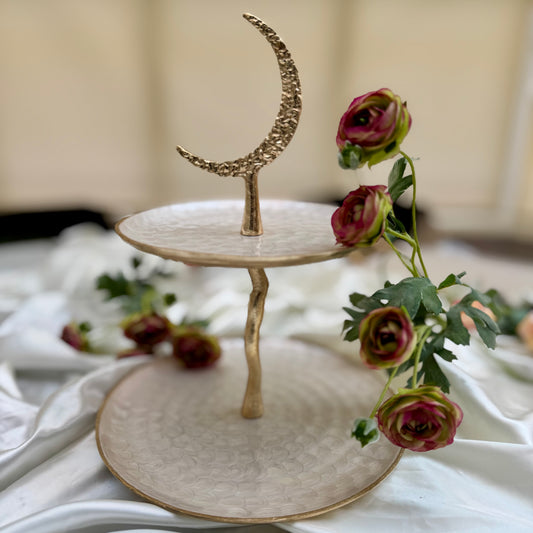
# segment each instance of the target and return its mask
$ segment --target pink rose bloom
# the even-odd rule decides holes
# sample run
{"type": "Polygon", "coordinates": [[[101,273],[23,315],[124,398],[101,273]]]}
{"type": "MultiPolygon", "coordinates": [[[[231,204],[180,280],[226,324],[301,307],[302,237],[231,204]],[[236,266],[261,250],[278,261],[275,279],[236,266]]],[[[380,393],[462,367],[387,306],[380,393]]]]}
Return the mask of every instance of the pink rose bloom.
{"type": "Polygon", "coordinates": [[[169,338],[171,330],[171,325],[167,318],[156,313],[148,314],[137,313],[128,317],[121,324],[125,336],[133,341],[144,349],[151,347],[169,338]]]}
{"type": "Polygon", "coordinates": [[[359,328],[359,337],[361,345],[360,355],[366,366],[373,369],[388,368],[398,366],[408,359],[413,352],[416,345],[416,335],[413,324],[407,312],[399,307],[388,306],[371,311],[361,322],[359,328]]]}
{"type": "Polygon", "coordinates": [[[519,323],[517,326],[516,331],[517,334],[524,344],[533,352],[533,311],[529,311],[525,316],[519,323]]]}
{"type": "Polygon", "coordinates": [[[347,246],[369,247],[376,243],[385,231],[387,215],[392,209],[392,200],[384,185],[362,186],[347,195],[342,204],[332,215],[331,222],[337,243],[347,246]]]}
{"type": "Polygon", "coordinates": [[[462,421],[463,415],[462,411],[458,405],[447,398],[437,386],[423,386],[416,389],[400,389],[398,393],[382,404],[377,413],[378,426],[381,432],[395,445],[415,451],[420,452],[441,448],[452,443],[458,427],[462,421]]]}
{"type": "Polygon", "coordinates": [[[90,328],[86,323],[79,324],[76,322],[72,322],[66,325],[65,325],[60,336],[61,340],[62,340],[77,350],[86,352],[90,351],[89,340],[88,342],[87,333],[90,328]]]}
{"type": "Polygon", "coordinates": [[[206,334],[196,327],[188,326],[181,326],[175,329],[173,337],[173,356],[187,368],[199,368],[209,366],[219,359],[221,354],[221,349],[216,337],[211,335],[206,334]]]}
{"type": "Polygon", "coordinates": [[[357,152],[360,167],[368,162],[369,167],[382,161],[393,157],[399,153],[401,143],[410,129],[412,120],[405,103],[402,103],[401,98],[386,88],[371,92],[354,99],[340,120],[336,140],[337,145],[343,156],[349,155],[350,145],[354,145],[360,148],[357,152]]]}
{"type": "MultiPolygon", "coordinates": [[[[482,304],[478,301],[474,301],[471,306],[482,311],[490,317],[494,321],[496,321],[496,317],[492,311],[492,310],[482,304]]],[[[476,328],[475,324],[472,318],[467,315],[462,311],[461,318],[462,324],[469,330],[475,330],[476,328]]]]}

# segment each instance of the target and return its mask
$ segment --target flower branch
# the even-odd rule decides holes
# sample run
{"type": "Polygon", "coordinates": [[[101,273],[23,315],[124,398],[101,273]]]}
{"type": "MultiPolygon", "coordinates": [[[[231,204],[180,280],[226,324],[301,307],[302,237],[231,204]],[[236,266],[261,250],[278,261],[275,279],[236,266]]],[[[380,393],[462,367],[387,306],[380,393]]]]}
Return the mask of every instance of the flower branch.
{"type": "Polygon", "coordinates": [[[371,246],[383,237],[411,276],[393,284],[387,281],[383,288],[368,296],[355,292],[350,295],[351,306],[344,309],[350,317],[344,323],[345,340],[351,342],[359,339],[361,360],[371,369],[385,369],[389,374],[389,378],[369,418],[356,418],[352,434],[363,446],[375,441],[382,432],[393,444],[416,451],[427,451],[451,444],[463,416],[460,407],[445,396],[450,384],[436,360],[454,361],[455,355],[446,347],[447,343],[468,344],[472,327],[486,345],[493,348],[500,329],[490,313],[498,311],[498,301],[494,294],[477,291],[461,282],[464,274],[451,274],[436,287],[430,279],[423,257],[417,229],[416,210],[417,183],[414,162],[400,147],[411,126],[412,120],[405,103],[387,88],[354,99],[340,121],[336,140],[339,151],[339,162],[342,168],[355,170],[365,165],[370,167],[399,155],[389,174],[387,185],[361,186],[348,194],[342,204],[332,216],[332,228],[338,244],[354,248],[371,246]],[[394,214],[394,203],[412,187],[411,234],[394,214]],[[470,291],[460,300],[445,309],[440,291],[458,284],[470,291]],[[385,399],[393,378],[412,368],[412,376],[407,381],[408,389],[401,389],[389,399],[385,399]],[[412,248],[409,258],[396,247],[394,240],[404,241],[412,248]]]}
{"type": "MultiPolygon", "coordinates": [[[[174,293],[162,293],[156,288],[155,279],[167,276],[166,272],[156,269],[143,276],[140,270],[142,259],[135,257],[132,261],[132,273],[128,276],[121,272],[114,275],[103,274],[96,279],[96,289],[104,293],[106,301],[114,300],[120,303],[120,308],[125,316],[118,325],[123,335],[133,346],[117,352],[117,359],[142,355],[155,355],[168,352],[185,368],[196,368],[208,366],[216,362],[221,357],[221,348],[217,338],[206,333],[207,320],[191,321],[185,318],[178,324],[172,323],[165,315],[166,309],[178,300],[174,293]]],[[[64,326],[60,338],[78,351],[93,353],[96,351],[89,340],[91,325],[85,322],[80,323],[72,322],[64,326]]]]}

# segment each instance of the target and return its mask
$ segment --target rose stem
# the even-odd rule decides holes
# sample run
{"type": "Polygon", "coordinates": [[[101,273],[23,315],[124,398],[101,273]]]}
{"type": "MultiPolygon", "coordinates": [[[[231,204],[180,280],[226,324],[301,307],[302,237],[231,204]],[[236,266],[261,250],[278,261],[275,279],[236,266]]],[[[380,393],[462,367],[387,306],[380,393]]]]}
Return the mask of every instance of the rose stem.
{"type": "Polygon", "coordinates": [[[419,338],[417,342],[417,348],[415,354],[415,358],[413,366],[414,367],[413,372],[412,384],[411,388],[415,390],[418,380],[418,366],[421,352],[426,341],[432,330],[431,327],[425,327],[420,329],[419,331],[423,331],[422,335],[419,338]]]}
{"type": "Polygon", "coordinates": [[[401,155],[406,159],[410,167],[412,174],[412,183],[413,187],[412,200],[412,222],[413,236],[416,243],[416,251],[424,273],[425,277],[429,278],[422,256],[421,250],[418,237],[417,231],[416,220],[416,175],[413,161],[404,151],[400,151],[401,155]]]}
{"type": "Polygon", "coordinates": [[[409,265],[402,255],[400,251],[396,248],[392,242],[386,234],[384,234],[383,237],[388,244],[393,250],[396,254],[402,263],[409,271],[414,277],[419,277],[417,272],[409,265]]]}
{"type": "Polygon", "coordinates": [[[373,418],[376,414],[385,396],[385,395],[389,388],[391,383],[397,372],[399,367],[395,367],[391,373],[382,391],[380,396],[369,417],[369,418],[373,418]]]}

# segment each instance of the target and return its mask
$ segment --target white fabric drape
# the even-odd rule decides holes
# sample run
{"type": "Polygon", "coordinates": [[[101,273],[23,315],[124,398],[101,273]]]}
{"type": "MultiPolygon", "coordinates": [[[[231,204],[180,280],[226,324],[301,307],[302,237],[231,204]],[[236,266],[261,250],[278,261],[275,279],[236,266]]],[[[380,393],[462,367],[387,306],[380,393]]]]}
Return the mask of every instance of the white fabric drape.
{"type": "MultiPolygon", "coordinates": [[[[274,525],[232,526],[175,514],[143,501],[112,476],[99,457],[94,436],[95,415],[107,392],[129,370],[147,359],[143,357],[117,361],[112,354],[92,355],[78,353],[57,338],[62,325],[71,318],[91,320],[95,325],[96,340],[103,346],[120,345],[117,332],[108,326],[120,313],[114,305],[103,302],[94,289],[94,277],[100,273],[126,269],[134,251],[112,234],[84,226],[70,229],[56,242],[38,250],[39,260],[20,267],[13,267],[13,255],[22,248],[4,246],[10,257],[0,264],[1,305],[5,318],[0,327],[0,530],[4,533],[55,533],[61,531],[92,533],[138,531],[202,531],[210,529],[264,532],[282,529],[297,533],[391,532],[533,532],[533,376],[526,373],[519,379],[501,362],[508,350],[518,354],[521,348],[511,340],[491,354],[475,338],[470,347],[452,347],[459,360],[441,365],[452,385],[451,397],[463,407],[465,416],[453,446],[422,454],[406,452],[394,472],[372,492],[346,507],[311,519],[274,525]]],[[[347,357],[355,357],[354,346],[340,341],[340,331],[349,292],[376,290],[385,276],[392,279],[402,274],[389,269],[389,256],[377,254],[357,264],[346,260],[269,271],[270,287],[262,335],[295,335],[341,348],[347,357]]],[[[164,266],[176,275],[162,281],[180,297],[171,312],[176,319],[185,314],[210,318],[213,333],[242,335],[250,286],[246,272],[238,270],[205,269],[173,264],[164,266]]],[[[157,258],[146,257],[142,269],[161,263],[157,258]]]]}

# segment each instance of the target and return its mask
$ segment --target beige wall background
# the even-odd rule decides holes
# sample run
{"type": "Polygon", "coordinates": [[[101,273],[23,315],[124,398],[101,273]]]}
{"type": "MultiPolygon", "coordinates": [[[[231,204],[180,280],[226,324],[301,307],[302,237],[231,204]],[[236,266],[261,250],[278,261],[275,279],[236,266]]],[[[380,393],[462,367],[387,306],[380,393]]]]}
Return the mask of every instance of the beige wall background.
{"type": "Polygon", "coordinates": [[[179,143],[203,157],[224,160],[240,157],[258,145],[272,125],[280,100],[280,81],[274,54],[265,39],[240,16],[247,11],[259,16],[283,38],[298,66],[302,84],[304,109],[297,134],[283,156],[260,172],[260,188],[263,197],[319,201],[342,197],[358,184],[386,181],[388,165],[355,174],[337,168],[335,138],[339,118],[355,95],[387,86],[407,100],[414,124],[403,148],[417,158],[420,204],[438,228],[460,232],[519,233],[522,238],[533,240],[533,3],[529,0],[224,0],[0,0],[0,210],[5,212],[68,207],[88,207],[118,216],[159,205],[192,200],[242,196],[242,180],[201,173],[179,157],[174,146],[179,143]]]}

